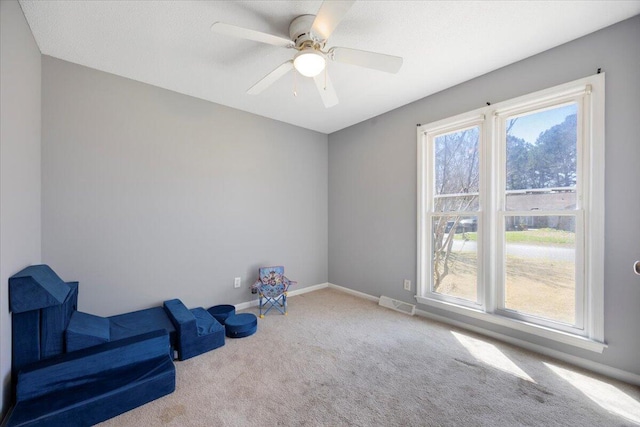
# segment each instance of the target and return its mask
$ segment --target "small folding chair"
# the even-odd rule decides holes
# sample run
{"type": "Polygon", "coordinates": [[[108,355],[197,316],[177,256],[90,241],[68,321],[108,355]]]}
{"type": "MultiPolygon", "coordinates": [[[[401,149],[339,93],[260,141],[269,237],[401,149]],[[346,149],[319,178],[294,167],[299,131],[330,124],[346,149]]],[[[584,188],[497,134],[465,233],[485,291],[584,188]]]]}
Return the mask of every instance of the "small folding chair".
{"type": "Polygon", "coordinates": [[[264,267],[259,269],[259,279],[253,284],[252,288],[256,290],[259,295],[259,305],[260,313],[259,317],[262,318],[273,308],[285,315],[287,314],[287,292],[289,287],[296,284],[298,282],[291,281],[284,276],[284,266],[275,266],[273,267],[264,267]]]}

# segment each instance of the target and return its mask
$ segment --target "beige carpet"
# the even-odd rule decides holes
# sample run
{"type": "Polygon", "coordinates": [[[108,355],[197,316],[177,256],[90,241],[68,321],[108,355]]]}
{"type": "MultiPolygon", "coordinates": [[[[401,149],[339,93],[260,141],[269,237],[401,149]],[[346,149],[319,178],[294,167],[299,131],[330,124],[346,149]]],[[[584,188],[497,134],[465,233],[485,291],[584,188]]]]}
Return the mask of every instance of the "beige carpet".
{"type": "MultiPolygon", "coordinates": [[[[607,426],[640,425],[640,388],[604,378],[499,342],[418,317],[413,317],[379,307],[375,303],[334,290],[325,289],[289,298],[289,316],[272,313],[259,320],[258,332],[251,337],[226,340],[225,346],[187,361],[177,363],[177,388],[174,393],[105,422],[102,426],[468,426],[607,426]]],[[[257,313],[257,308],[246,311],[257,313]]]]}

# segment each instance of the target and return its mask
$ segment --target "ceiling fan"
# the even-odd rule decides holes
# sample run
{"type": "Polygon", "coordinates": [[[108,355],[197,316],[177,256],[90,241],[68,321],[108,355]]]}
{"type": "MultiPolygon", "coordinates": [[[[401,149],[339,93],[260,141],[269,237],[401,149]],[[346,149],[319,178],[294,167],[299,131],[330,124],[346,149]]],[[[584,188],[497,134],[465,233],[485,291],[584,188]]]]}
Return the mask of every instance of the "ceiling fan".
{"type": "Polygon", "coordinates": [[[255,95],[260,93],[287,73],[293,69],[306,77],[312,77],[320,93],[321,98],[326,108],[332,107],[339,102],[326,70],[327,60],[350,64],[391,73],[397,73],[402,65],[403,61],[401,57],[341,47],[335,47],[325,50],[327,40],[356,0],[345,1],[325,0],[316,15],[301,15],[292,20],[289,27],[289,33],[290,39],[220,22],[215,22],[210,29],[216,33],[297,50],[292,59],[282,64],[253,85],[246,93],[255,95]]]}

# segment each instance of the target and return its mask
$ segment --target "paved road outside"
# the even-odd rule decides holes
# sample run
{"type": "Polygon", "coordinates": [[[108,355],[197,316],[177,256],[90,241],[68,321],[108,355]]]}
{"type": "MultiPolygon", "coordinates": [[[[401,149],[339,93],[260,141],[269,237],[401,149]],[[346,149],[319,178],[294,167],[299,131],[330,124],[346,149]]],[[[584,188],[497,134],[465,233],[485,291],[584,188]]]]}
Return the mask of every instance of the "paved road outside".
{"type": "MultiPolygon", "coordinates": [[[[524,257],[544,259],[552,259],[562,261],[575,261],[575,248],[570,247],[543,245],[515,243],[507,243],[507,255],[511,255],[520,257],[524,257]]],[[[457,251],[463,250],[473,252],[477,251],[477,242],[471,241],[454,240],[452,250],[457,251]]]]}

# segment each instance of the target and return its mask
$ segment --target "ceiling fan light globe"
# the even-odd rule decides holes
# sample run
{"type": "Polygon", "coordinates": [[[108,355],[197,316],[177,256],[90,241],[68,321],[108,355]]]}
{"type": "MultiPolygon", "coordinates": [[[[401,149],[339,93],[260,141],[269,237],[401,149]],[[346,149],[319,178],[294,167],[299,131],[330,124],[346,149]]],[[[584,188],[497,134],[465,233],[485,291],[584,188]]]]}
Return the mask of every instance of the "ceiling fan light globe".
{"type": "Polygon", "coordinates": [[[304,76],[309,77],[315,77],[323,71],[326,65],[326,60],[324,56],[314,51],[303,51],[298,53],[294,59],[294,66],[297,71],[304,76]]]}

